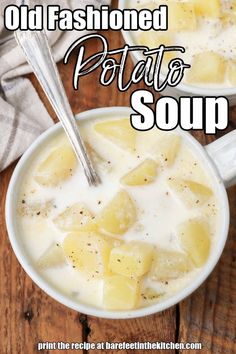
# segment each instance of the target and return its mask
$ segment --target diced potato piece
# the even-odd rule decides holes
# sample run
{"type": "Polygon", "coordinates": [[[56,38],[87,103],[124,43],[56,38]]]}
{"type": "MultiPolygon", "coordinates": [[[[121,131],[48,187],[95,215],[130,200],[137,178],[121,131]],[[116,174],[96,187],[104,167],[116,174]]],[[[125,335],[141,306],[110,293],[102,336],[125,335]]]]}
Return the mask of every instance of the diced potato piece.
{"type": "Polygon", "coordinates": [[[94,128],[96,132],[102,135],[107,139],[111,141],[120,147],[124,149],[134,150],[135,149],[136,137],[136,132],[134,128],[133,129],[130,123],[129,119],[125,118],[125,119],[116,120],[99,122],[94,125],[94,128]]]}
{"type": "Polygon", "coordinates": [[[93,216],[91,212],[82,204],[78,203],[77,203],[67,208],[53,220],[54,224],[60,229],[63,231],[77,231],[81,229],[81,227],[88,223],[91,223],[93,216]]]}
{"type": "Polygon", "coordinates": [[[63,242],[63,249],[67,258],[72,264],[74,268],[76,268],[93,276],[101,277],[108,273],[108,265],[109,257],[111,249],[111,245],[103,236],[98,233],[79,232],[67,235],[63,242]]]}
{"type": "Polygon", "coordinates": [[[202,184],[198,183],[194,181],[181,179],[179,178],[171,178],[168,180],[168,184],[173,191],[177,193],[177,194],[186,205],[191,207],[196,206],[203,205],[213,194],[212,190],[208,187],[202,184]]]}
{"type": "Polygon", "coordinates": [[[81,225],[78,231],[83,232],[99,232],[99,229],[97,223],[96,225],[95,219],[93,219],[89,221],[88,222],[83,224],[84,225],[81,225]]]}
{"type": "MultiPolygon", "coordinates": [[[[148,31],[143,31],[139,33],[138,38],[137,37],[138,44],[149,47],[150,50],[155,48],[159,48],[160,45],[164,45],[165,47],[172,46],[175,44],[174,39],[174,34],[169,32],[160,32],[152,30],[148,31]]],[[[175,57],[175,52],[171,51],[166,51],[163,58],[163,62],[166,63],[168,62],[175,57]]]]}
{"type": "Polygon", "coordinates": [[[101,231],[115,235],[122,235],[133,225],[136,220],[136,207],[133,201],[129,195],[125,190],[122,190],[115,195],[115,196],[101,212],[96,218],[96,222],[98,226],[101,231]]]}
{"type": "Polygon", "coordinates": [[[194,5],[196,14],[198,16],[214,18],[216,18],[220,17],[221,11],[221,4],[220,0],[193,0],[194,5]]]}
{"type": "Polygon", "coordinates": [[[65,261],[65,256],[63,251],[59,244],[52,244],[43,254],[38,260],[37,262],[37,266],[42,269],[50,268],[62,265],[65,261]]]}
{"type": "Polygon", "coordinates": [[[183,3],[176,1],[169,1],[167,2],[168,10],[168,28],[169,30],[178,31],[189,30],[187,31],[195,30],[197,27],[197,23],[195,13],[195,9],[193,3],[189,2],[181,2],[183,3]]]}
{"type": "Polygon", "coordinates": [[[188,256],[185,254],[180,252],[164,250],[160,248],[156,253],[151,269],[150,273],[150,277],[155,280],[163,281],[171,279],[175,279],[180,277],[191,270],[192,266],[188,256]]]}
{"type": "Polygon", "coordinates": [[[236,2],[235,0],[231,0],[229,9],[221,14],[221,20],[224,26],[229,26],[236,25],[236,2]]]}
{"type": "Polygon", "coordinates": [[[137,279],[132,279],[119,275],[111,275],[113,276],[106,277],[104,281],[103,298],[103,304],[106,309],[111,310],[125,310],[134,309],[137,304],[139,293],[139,285],[137,279]]]}
{"type": "Polygon", "coordinates": [[[221,15],[221,22],[224,27],[229,26],[236,25],[236,12],[234,13],[230,12],[226,12],[221,15]]]}
{"type": "Polygon", "coordinates": [[[228,64],[228,78],[231,84],[231,85],[236,86],[236,61],[229,61],[228,64]]]}
{"type": "Polygon", "coordinates": [[[178,232],[179,242],[180,240],[180,245],[183,249],[188,255],[193,262],[196,267],[202,267],[206,262],[209,256],[211,244],[210,237],[210,233],[207,224],[201,221],[195,220],[191,220],[186,222],[179,226],[178,232]]]}
{"type": "Polygon", "coordinates": [[[232,0],[232,4],[231,5],[232,11],[236,13],[236,0],[232,0]]]}
{"type": "Polygon", "coordinates": [[[53,208],[53,201],[51,200],[45,201],[41,201],[29,202],[23,199],[21,202],[19,207],[18,210],[19,215],[23,217],[27,216],[40,218],[47,218],[51,212],[53,208]]]}
{"type": "Polygon", "coordinates": [[[121,178],[121,182],[127,185],[132,186],[144,185],[152,183],[155,179],[157,175],[157,169],[158,165],[157,164],[154,160],[150,159],[147,159],[144,161],[131,171],[121,178]]]}
{"type": "Polygon", "coordinates": [[[151,266],[153,260],[153,256],[154,250],[153,246],[149,244],[141,242],[134,241],[129,243],[124,244],[119,247],[112,249],[110,256],[109,265],[109,269],[114,273],[130,277],[138,277],[143,275],[148,272],[151,266]]]}
{"type": "Polygon", "coordinates": [[[159,292],[158,291],[154,289],[149,287],[149,288],[144,289],[141,294],[141,297],[146,301],[153,301],[157,300],[164,295],[163,293],[159,292]]]}
{"type": "Polygon", "coordinates": [[[173,165],[178,154],[180,149],[181,144],[181,140],[180,136],[172,134],[167,134],[169,135],[164,136],[156,143],[154,148],[152,149],[151,153],[156,160],[161,164],[164,165],[171,166],[173,165]]]}
{"type": "Polygon", "coordinates": [[[184,154],[184,159],[179,159],[178,164],[178,171],[175,176],[185,180],[193,180],[201,184],[205,184],[205,183],[208,179],[208,177],[205,169],[200,161],[198,161],[192,151],[185,147],[184,154]]]}
{"type": "Polygon", "coordinates": [[[72,148],[69,146],[60,146],[51,152],[45,160],[39,165],[37,169],[34,177],[37,182],[42,185],[49,186],[54,186],[64,181],[70,177],[75,169],[77,165],[77,160],[72,148]]]}
{"type": "Polygon", "coordinates": [[[156,31],[152,30],[148,31],[142,31],[139,33],[138,34],[138,44],[149,47],[149,49],[157,48],[162,44],[166,46],[173,44],[172,40],[171,39],[173,38],[171,33],[166,32],[160,33],[156,31]]]}
{"type": "Polygon", "coordinates": [[[226,69],[226,62],[223,56],[222,56],[217,53],[208,51],[209,52],[204,52],[200,53],[195,56],[191,65],[191,69],[188,71],[187,78],[188,83],[213,83],[218,84],[223,83],[225,79],[226,69]]]}

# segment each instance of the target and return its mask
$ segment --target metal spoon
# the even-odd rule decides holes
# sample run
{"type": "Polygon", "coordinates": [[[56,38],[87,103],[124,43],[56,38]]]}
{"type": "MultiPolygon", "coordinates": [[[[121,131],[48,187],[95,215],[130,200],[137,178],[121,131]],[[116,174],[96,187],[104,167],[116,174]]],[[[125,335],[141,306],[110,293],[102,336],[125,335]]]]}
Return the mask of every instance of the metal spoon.
{"type": "Polygon", "coordinates": [[[87,153],[81,137],[73,114],[63,86],[54,60],[51,51],[47,37],[44,31],[23,31],[17,30],[15,33],[15,37],[18,44],[22,48],[27,60],[40,83],[43,89],[63,127],[72,145],[76,155],[82,166],[89,184],[95,186],[99,184],[100,180],[95,170],[87,153]]]}

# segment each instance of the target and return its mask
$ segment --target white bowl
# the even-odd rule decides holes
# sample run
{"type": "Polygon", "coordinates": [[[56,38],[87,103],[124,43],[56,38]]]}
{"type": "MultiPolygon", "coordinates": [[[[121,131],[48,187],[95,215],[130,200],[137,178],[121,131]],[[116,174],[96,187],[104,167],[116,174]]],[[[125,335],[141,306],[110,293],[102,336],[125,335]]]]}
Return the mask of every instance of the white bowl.
{"type": "MultiPolygon", "coordinates": [[[[201,96],[205,97],[210,96],[216,97],[221,96],[227,97],[229,102],[230,106],[236,105],[236,87],[224,88],[208,88],[197,86],[192,85],[188,85],[184,83],[180,83],[177,87],[171,87],[167,86],[167,88],[160,93],[167,96],[172,96],[178,99],[179,97],[183,96],[201,96]]],[[[129,46],[134,46],[138,44],[134,40],[132,35],[132,31],[122,31],[123,36],[125,41],[129,46]]],[[[136,64],[143,59],[143,55],[139,50],[138,52],[132,51],[131,54],[134,64],[136,64]]],[[[130,0],[119,0],[119,9],[123,10],[128,7],[127,5],[130,0]]],[[[160,82],[163,82],[165,79],[164,75],[160,75],[160,82]]]]}
{"type": "MultiPolygon", "coordinates": [[[[17,200],[22,181],[26,172],[30,166],[40,148],[49,140],[53,138],[62,128],[59,123],[49,129],[44,133],[33,143],[20,160],[15,169],[10,182],[7,194],[6,203],[6,221],[9,238],[14,251],[20,263],[26,272],[39,287],[52,297],[61,303],[77,311],[90,315],[106,318],[121,319],[145,316],[164,310],[178,303],[189,295],[200,286],[212,271],[221,256],[228,235],[229,219],[229,211],[228,200],[224,184],[212,160],[206,151],[189,133],[179,130],[178,131],[184,138],[187,144],[191,145],[195,152],[208,170],[214,182],[216,192],[219,197],[221,213],[220,236],[207,263],[203,268],[200,274],[185,288],[170,298],[160,303],[157,303],[147,307],[128,311],[110,311],[93,307],[73,300],[59,291],[46,281],[31,262],[23,245],[20,233],[18,232],[16,219],[17,211],[17,200]]],[[[89,111],[77,115],[76,118],[80,120],[92,119],[100,117],[112,117],[116,118],[127,117],[131,114],[131,109],[126,107],[112,107],[108,108],[102,108],[89,111]]],[[[214,154],[214,146],[219,146],[219,142],[222,140],[224,147],[227,141],[236,143],[236,136],[235,134],[229,138],[219,138],[218,145],[215,143],[208,145],[207,150],[214,154]]],[[[235,165],[234,177],[236,176],[236,167],[235,165]]]]}

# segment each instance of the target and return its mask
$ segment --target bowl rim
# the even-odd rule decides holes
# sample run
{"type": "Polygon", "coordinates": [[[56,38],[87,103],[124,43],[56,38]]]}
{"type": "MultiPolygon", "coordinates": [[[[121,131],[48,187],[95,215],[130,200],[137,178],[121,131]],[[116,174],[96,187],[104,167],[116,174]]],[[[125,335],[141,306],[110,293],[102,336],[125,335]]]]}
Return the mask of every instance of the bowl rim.
{"type": "MultiPolygon", "coordinates": [[[[219,88],[205,87],[190,85],[182,82],[175,86],[176,87],[168,86],[168,87],[172,89],[177,89],[178,91],[182,91],[184,94],[187,93],[192,95],[193,94],[197,96],[221,96],[228,97],[236,95],[236,86],[234,87],[219,88]]],[[[129,33],[133,31],[129,31],[121,30],[122,34],[125,41],[128,45],[133,46],[137,45],[133,39],[132,35],[133,34],[129,33]]],[[[138,61],[144,60],[143,59],[143,55],[139,52],[131,52],[131,55],[138,61]]],[[[124,10],[126,7],[127,9],[126,4],[129,0],[119,0],[118,7],[120,10],[124,10]]],[[[164,82],[164,77],[161,73],[160,76],[160,80],[164,82]]]]}
{"type": "MultiPolygon", "coordinates": [[[[145,316],[160,312],[177,304],[188,296],[198,288],[206,279],[216,266],[223,251],[228,234],[229,224],[229,206],[227,194],[225,188],[213,162],[207,154],[203,146],[193,137],[188,132],[180,130],[180,134],[185,136],[195,147],[199,153],[199,157],[204,163],[208,165],[217,185],[219,198],[222,205],[222,233],[219,238],[219,242],[211,259],[198,276],[186,287],[172,296],[172,297],[162,302],[138,309],[126,311],[114,311],[96,308],[86,304],[75,301],[68,296],[63,294],[52,285],[50,285],[47,281],[36,269],[30,262],[24,254],[19,235],[16,228],[15,207],[16,190],[20,180],[29,161],[46,140],[47,141],[63,128],[59,122],[47,130],[37,138],[20,159],[12,175],[7,192],[5,208],[6,222],[9,239],[14,252],[19,262],[25,271],[30,277],[41,289],[55,300],[72,309],[85,314],[102,318],[115,319],[123,319],[136,318],[145,316]]],[[[79,120],[95,119],[101,117],[109,117],[118,118],[129,115],[132,111],[130,107],[106,107],[89,110],[75,116],[79,120]]]]}

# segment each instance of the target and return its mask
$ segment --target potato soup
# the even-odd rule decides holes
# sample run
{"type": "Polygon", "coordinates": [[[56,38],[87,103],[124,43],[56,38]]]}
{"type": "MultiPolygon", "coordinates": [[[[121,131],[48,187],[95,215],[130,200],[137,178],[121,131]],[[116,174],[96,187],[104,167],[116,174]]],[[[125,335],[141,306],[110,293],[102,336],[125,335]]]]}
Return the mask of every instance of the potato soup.
{"type": "Polygon", "coordinates": [[[154,129],[148,132],[138,132],[131,127],[128,118],[115,119],[111,118],[80,121],[79,126],[89,154],[98,172],[102,182],[98,187],[89,187],[66,136],[61,132],[43,146],[38,152],[24,177],[18,200],[18,215],[17,222],[25,248],[33,266],[50,285],[73,300],[108,310],[124,310],[140,308],[166,300],[186,287],[197,277],[209,259],[219,236],[219,203],[212,177],[199,158],[191,145],[178,131],[164,132],[154,129]]]}
{"type": "Polygon", "coordinates": [[[147,46],[151,49],[158,47],[162,44],[166,46],[183,46],[187,51],[183,54],[179,52],[166,52],[163,59],[164,69],[173,58],[182,58],[186,63],[191,65],[191,69],[187,69],[183,82],[196,86],[204,86],[214,88],[236,87],[236,0],[140,0],[128,1],[130,8],[142,8],[153,9],[157,8],[161,5],[168,5],[168,31],[141,31],[133,32],[133,38],[135,43],[147,46]]]}

